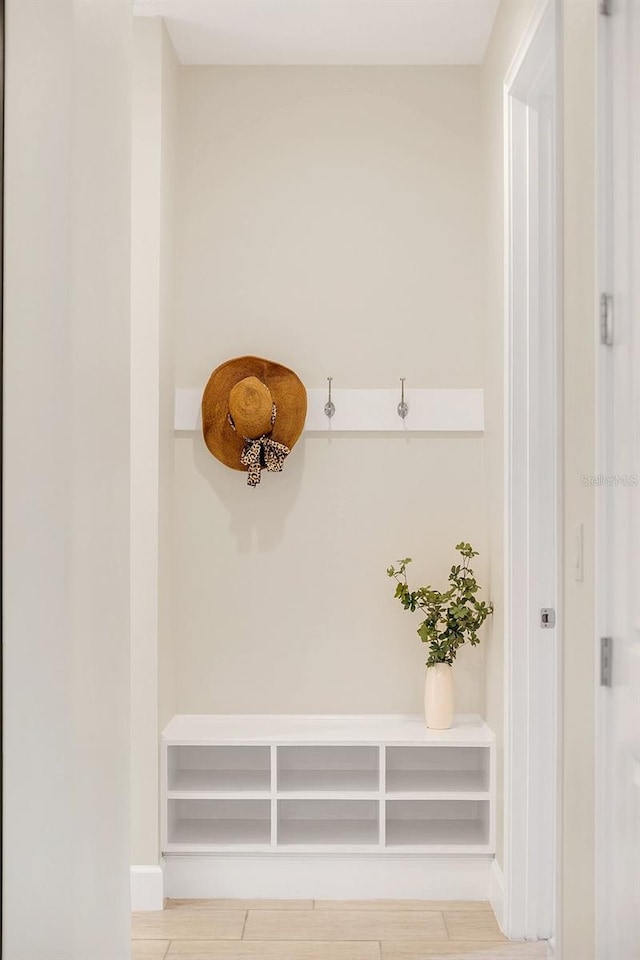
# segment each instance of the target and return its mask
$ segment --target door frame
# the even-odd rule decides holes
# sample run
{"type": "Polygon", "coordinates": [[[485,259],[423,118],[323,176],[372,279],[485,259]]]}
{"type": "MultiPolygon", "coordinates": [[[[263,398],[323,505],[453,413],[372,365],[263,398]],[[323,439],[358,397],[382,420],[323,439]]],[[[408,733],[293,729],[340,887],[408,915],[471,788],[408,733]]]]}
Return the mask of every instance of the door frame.
{"type": "Polygon", "coordinates": [[[544,0],[538,3],[504,81],[505,185],[505,323],[504,490],[505,494],[504,569],[505,587],[504,902],[500,920],[506,936],[516,939],[555,939],[559,913],[560,802],[562,642],[561,580],[563,553],[562,522],[562,269],[561,4],[544,0]],[[551,70],[552,103],[539,128],[548,148],[545,156],[537,139],[536,113],[527,107],[549,75],[551,70]],[[538,606],[555,609],[556,628],[540,631],[538,606]],[[535,310],[551,318],[546,339],[536,339],[540,324],[528,324],[535,310]],[[540,269],[545,246],[536,242],[542,230],[552,249],[547,263],[540,269]]]}
{"type": "MultiPolygon", "coordinates": [[[[607,926],[602,907],[604,890],[607,837],[605,823],[608,813],[608,804],[604,781],[607,769],[604,747],[607,739],[608,723],[598,672],[600,656],[600,637],[607,634],[607,583],[606,568],[610,562],[607,532],[608,499],[596,487],[595,494],[595,598],[594,672],[595,734],[594,752],[595,790],[594,804],[595,912],[595,950],[598,957],[607,957],[607,926]]],[[[596,156],[597,160],[597,253],[598,289],[610,292],[612,278],[613,180],[611,91],[612,75],[611,33],[607,17],[600,15],[598,21],[597,55],[598,63],[596,156]]],[[[608,473],[607,405],[609,401],[611,356],[610,351],[596,341],[595,386],[595,473],[608,473]]],[[[598,336],[594,319],[594,338],[598,336]]]]}
{"type": "MultiPolygon", "coordinates": [[[[595,466],[597,478],[615,475],[616,465],[612,461],[612,420],[620,418],[622,404],[616,401],[616,387],[620,392],[620,378],[614,362],[614,351],[631,343],[630,376],[623,394],[629,415],[625,427],[631,437],[635,428],[633,407],[637,400],[640,379],[636,371],[640,360],[640,319],[638,315],[638,289],[621,282],[621,276],[633,274],[632,253],[637,259],[640,236],[640,200],[632,173],[640,146],[637,139],[640,103],[637,92],[637,52],[640,48],[640,0],[628,0],[628,7],[615,0],[602,2],[598,19],[597,108],[597,255],[598,291],[613,296],[613,328],[610,342],[603,342],[599,308],[593,325],[596,342],[595,387],[595,466]],[[621,230],[616,214],[624,206],[629,218],[621,230]],[[637,10],[634,18],[629,12],[632,2],[637,10]],[[622,16],[632,17],[624,23],[617,19],[622,16]]],[[[595,692],[595,955],[603,960],[620,956],[607,909],[611,887],[609,829],[615,818],[608,787],[616,772],[611,751],[611,698],[613,691],[601,682],[601,637],[613,637],[613,688],[620,682],[616,675],[616,645],[620,639],[613,611],[612,583],[629,563],[618,556],[610,539],[615,530],[613,488],[606,484],[595,486],[596,547],[595,552],[595,692]]],[[[640,637],[640,605],[636,602],[633,626],[640,637]]],[[[636,515],[632,534],[638,541],[640,518],[636,515]]],[[[640,558],[632,554],[635,570],[640,558]]]]}

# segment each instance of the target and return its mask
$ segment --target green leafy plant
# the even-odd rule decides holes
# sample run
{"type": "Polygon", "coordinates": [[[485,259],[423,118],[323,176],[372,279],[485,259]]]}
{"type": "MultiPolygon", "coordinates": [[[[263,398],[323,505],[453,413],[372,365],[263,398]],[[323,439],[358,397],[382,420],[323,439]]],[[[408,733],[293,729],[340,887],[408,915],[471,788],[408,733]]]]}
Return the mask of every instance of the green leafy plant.
{"type": "Polygon", "coordinates": [[[450,586],[444,593],[429,586],[420,587],[414,591],[410,590],[407,581],[406,570],[411,558],[396,561],[399,567],[392,566],[387,569],[387,575],[397,581],[395,596],[401,603],[404,609],[411,612],[420,611],[425,615],[417,630],[422,642],[429,644],[428,667],[440,663],[452,664],[460,647],[467,643],[473,646],[479,643],[478,631],[489,615],[493,614],[493,604],[479,600],[476,595],[480,589],[470,564],[471,559],[479,554],[469,543],[461,542],[454,548],[461,554],[462,562],[452,566],[448,579],[450,586]]]}

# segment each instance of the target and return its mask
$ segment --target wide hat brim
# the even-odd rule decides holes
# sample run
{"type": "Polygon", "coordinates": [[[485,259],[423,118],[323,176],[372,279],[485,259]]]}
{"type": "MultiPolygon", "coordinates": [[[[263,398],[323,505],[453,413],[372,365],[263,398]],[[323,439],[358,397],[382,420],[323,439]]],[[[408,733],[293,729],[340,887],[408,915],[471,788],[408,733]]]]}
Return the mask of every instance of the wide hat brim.
{"type": "Polygon", "coordinates": [[[299,438],[304,427],[307,409],[307,395],[303,383],[292,370],[275,362],[251,356],[245,356],[226,361],[213,371],[204,390],[202,400],[202,425],[204,441],[211,454],[228,467],[246,472],[247,468],[239,461],[245,445],[245,439],[233,429],[228,420],[230,391],[239,382],[248,377],[256,377],[268,386],[277,410],[276,418],[271,437],[291,449],[299,438]]]}

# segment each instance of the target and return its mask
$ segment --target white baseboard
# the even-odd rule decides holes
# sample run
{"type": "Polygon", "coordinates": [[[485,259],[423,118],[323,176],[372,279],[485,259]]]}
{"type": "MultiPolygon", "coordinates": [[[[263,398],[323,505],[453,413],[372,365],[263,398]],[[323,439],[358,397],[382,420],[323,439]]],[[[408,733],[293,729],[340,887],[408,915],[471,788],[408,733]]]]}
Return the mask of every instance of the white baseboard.
{"type": "Polygon", "coordinates": [[[250,855],[226,854],[168,855],[164,857],[164,895],[170,898],[319,899],[397,899],[490,900],[492,857],[437,857],[406,855],[291,855],[269,853],[250,855]]]}
{"type": "Polygon", "coordinates": [[[164,880],[162,867],[158,865],[152,866],[134,865],[130,869],[131,907],[133,911],[149,911],[162,910],[164,903],[164,880]]]}
{"type": "Polygon", "coordinates": [[[499,864],[494,859],[490,869],[490,889],[489,898],[498,923],[502,932],[504,933],[504,878],[502,870],[499,864]]]}

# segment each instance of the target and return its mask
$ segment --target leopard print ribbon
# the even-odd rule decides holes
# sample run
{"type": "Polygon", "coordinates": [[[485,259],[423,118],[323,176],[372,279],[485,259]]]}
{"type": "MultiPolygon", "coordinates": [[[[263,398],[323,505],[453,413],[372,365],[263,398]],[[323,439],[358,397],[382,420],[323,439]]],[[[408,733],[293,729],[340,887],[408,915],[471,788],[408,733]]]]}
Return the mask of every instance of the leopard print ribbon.
{"type": "MultiPolygon", "coordinates": [[[[272,439],[269,432],[257,438],[244,438],[245,444],[241,457],[241,463],[248,468],[247,484],[252,487],[256,487],[261,482],[261,472],[263,468],[270,472],[282,472],[284,460],[291,451],[287,446],[272,439]]],[[[271,424],[273,428],[276,418],[276,403],[272,404],[271,424]]],[[[228,413],[228,420],[234,432],[236,429],[232,416],[228,413]]]]}

